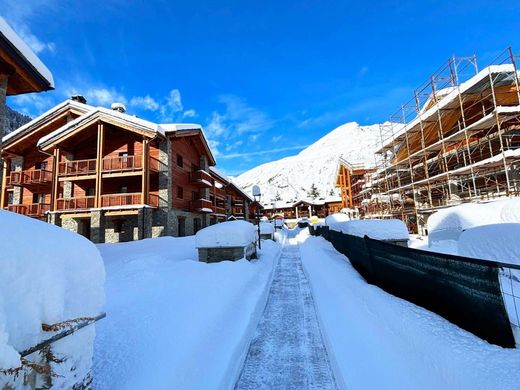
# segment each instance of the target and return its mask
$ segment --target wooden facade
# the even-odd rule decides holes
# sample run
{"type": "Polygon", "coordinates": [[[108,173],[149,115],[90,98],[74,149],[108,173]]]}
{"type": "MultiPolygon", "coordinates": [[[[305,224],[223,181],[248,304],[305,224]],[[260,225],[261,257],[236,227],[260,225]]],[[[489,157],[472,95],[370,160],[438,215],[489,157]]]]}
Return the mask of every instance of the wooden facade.
{"type": "Polygon", "coordinates": [[[328,197],[330,198],[311,200],[302,200],[295,202],[285,203],[277,202],[271,205],[264,205],[263,210],[263,215],[271,219],[277,216],[281,216],[285,219],[297,219],[305,217],[317,216],[319,218],[324,218],[329,215],[335,213],[340,212],[342,208],[342,202],[340,198],[334,197],[328,197]]]}
{"type": "Polygon", "coordinates": [[[337,171],[336,180],[336,187],[340,189],[341,199],[341,209],[359,210],[365,197],[365,183],[367,178],[367,174],[374,172],[376,168],[367,167],[363,164],[352,164],[342,158],[340,158],[337,171]]]}
{"type": "Polygon", "coordinates": [[[230,182],[225,182],[222,189],[216,187],[215,175],[210,168],[216,163],[199,125],[158,125],[115,111],[92,107],[76,101],[68,100],[4,138],[5,142],[2,152],[4,177],[1,189],[0,206],[8,210],[53,223],[82,234],[96,242],[115,242],[162,235],[189,235],[209,224],[223,220],[230,213],[216,200],[228,197],[231,201],[229,212],[247,218],[244,210],[250,200],[240,189],[230,182]]]}

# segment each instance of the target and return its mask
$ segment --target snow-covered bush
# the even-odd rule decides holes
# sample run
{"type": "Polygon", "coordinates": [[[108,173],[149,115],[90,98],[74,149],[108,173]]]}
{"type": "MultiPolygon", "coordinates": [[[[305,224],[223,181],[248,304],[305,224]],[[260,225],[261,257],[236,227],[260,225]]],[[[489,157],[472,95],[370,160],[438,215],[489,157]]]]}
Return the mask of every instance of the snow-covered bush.
{"type": "Polygon", "coordinates": [[[209,226],[196,232],[196,248],[202,248],[229,247],[243,247],[249,245],[257,240],[257,231],[254,225],[246,221],[236,220],[238,221],[228,221],[209,226]]]}
{"type": "Polygon", "coordinates": [[[430,216],[427,223],[428,227],[429,244],[430,246],[440,241],[447,240],[457,240],[463,231],[473,227],[491,224],[495,224],[511,222],[520,222],[520,199],[508,199],[486,203],[471,203],[459,205],[440,210],[430,216]]]}
{"type": "Polygon", "coordinates": [[[366,234],[369,238],[380,240],[408,240],[409,234],[406,225],[400,220],[396,219],[374,220],[355,220],[335,223],[335,224],[329,228],[343,233],[360,237],[364,237],[366,234]]]}
{"type": "MultiPolygon", "coordinates": [[[[104,302],[104,284],[105,274],[103,262],[95,245],[83,237],[55,226],[10,212],[0,211],[0,368],[6,369],[19,367],[21,363],[19,352],[33,346],[55,333],[42,330],[42,324],[51,325],[84,317],[92,317],[101,313],[104,302]]],[[[51,345],[52,351],[58,358],[65,358],[64,363],[52,366],[58,376],[53,379],[53,386],[70,387],[87,375],[91,368],[93,341],[96,328],[92,325],[51,345]]],[[[0,384],[12,383],[12,377],[0,375],[0,384]]]]}

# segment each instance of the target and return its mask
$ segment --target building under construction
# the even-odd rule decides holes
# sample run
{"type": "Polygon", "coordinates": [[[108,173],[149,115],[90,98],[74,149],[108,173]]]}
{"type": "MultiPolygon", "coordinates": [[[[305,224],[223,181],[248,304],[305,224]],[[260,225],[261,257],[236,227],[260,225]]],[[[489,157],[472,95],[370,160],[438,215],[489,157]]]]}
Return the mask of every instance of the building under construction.
{"type": "Polygon", "coordinates": [[[491,65],[479,71],[476,56],[451,59],[433,74],[425,84],[415,90],[414,97],[384,124],[380,128],[381,142],[375,154],[375,171],[365,175],[365,181],[359,190],[351,189],[350,198],[363,197],[359,212],[367,218],[396,217],[405,221],[412,232],[426,233],[425,228],[427,217],[437,209],[463,202],[488,200],[499,197],[519,196],[520,190],[520,105],[519,74],[516,62],[520,58],[509,48],[493,61],[491,65]]]}

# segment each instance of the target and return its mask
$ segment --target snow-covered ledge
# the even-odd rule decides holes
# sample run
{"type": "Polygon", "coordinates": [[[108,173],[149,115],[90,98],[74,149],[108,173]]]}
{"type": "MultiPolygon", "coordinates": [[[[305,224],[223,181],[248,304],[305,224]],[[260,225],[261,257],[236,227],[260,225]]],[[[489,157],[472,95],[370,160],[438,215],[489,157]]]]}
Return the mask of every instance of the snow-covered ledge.
{"type": "Polygon", "coordinates": [[[104,288],[105,270],[98,250],[91,242],[79,235],[40,221],[6,211],[0,211],[0,371],[0,388],[33,388],[45,386],[56,388],[68,388],[88,386],[92,379],[91,372],[95,326],[89,325],[58,341],[51,343],[49,349],[31,353],[22,360],[21,353],[79,323],[99,318],[104,302],[104,288]],[[39,373],[30,366],[33,362],[48,371],[39,373]]]}

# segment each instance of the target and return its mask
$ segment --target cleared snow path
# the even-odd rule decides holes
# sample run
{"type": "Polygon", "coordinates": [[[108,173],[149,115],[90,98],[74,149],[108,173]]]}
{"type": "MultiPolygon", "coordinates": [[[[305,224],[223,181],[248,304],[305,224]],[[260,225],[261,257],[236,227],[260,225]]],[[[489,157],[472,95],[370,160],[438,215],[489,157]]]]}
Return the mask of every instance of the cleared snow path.
{"type": "Polygon", "coordinates": [[[260,388],[279,389],[336,389],[337,387],[320,329],[309,283],[303,271],[298,245],[292,238],[284,246],[281,258],[276,268],[266,307],[252,341],[241,373],[236,385],[236,389],[256,389],[260,388]]]}

